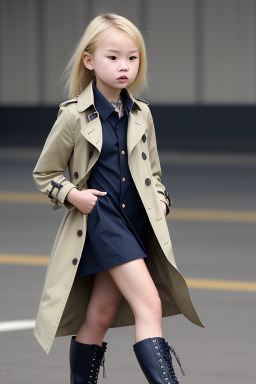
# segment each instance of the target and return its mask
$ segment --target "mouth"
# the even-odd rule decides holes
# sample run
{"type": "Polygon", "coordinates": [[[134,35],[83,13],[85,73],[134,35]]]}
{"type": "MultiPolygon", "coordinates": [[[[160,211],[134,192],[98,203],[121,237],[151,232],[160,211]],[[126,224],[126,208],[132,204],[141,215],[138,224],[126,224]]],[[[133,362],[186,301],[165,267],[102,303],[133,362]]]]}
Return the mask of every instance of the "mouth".
{"type": "Polygon", "coordinates": [[[125,80],[129,79],[125,76],[121,76],[117,79],[119,80],[120,79],[125,79],[123,80],[127,79],[125,80]]]}

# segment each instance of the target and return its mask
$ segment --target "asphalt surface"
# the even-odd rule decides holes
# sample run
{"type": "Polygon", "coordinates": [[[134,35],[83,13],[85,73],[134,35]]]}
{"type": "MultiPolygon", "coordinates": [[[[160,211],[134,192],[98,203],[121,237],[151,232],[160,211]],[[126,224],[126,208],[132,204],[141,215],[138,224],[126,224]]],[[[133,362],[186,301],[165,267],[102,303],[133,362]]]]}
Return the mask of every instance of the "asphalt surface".
{"type": "MultiPolygon", "coordinates": [[[[183,315],[163,318],[163,335],[179,356],[187,376],[183,378],[176,363],[174,367],[181,384],[239,384],[256,384],[256,333],[255,329],[256,311],[256,296],[254,291],[243,292],[239,290],[220,290],[200,288],[190,290],[193,302],[206,329],[202,329],[189,322],[183,315]]],[[[168,153],[159,152],[162,166],[162,180],[173,199],[173,208],[178,209],[200,209],[256,212],[255,192],[256,188],[256,156],[237,155],[168,153]]],[[[256,222],[197,220],[171,220],[168,223],[175,256],[179,269],[186,278],[244,281],[256,281],[256,222]]],[[[31,329],[0,332],[0,383],[13,384],[69,383],[68,356],[70,337],[63,337],[55,339],[50,355],[46,355],[34,337],[31,329]]],[[[53,211],[51,206],[16,202],[8,203],[0,199],[1,230],[0,235],[0,254],[37,255],[49,255],[54,238],[63,215],[63,210],[53,211]]],[[[0,264],[0,323],[6,321],[35,319],[43,286],[46,267],[42,266],[7,264],[0,264]]],[[[107,378],[102,378],[102,367],[99,376],[99,382],[106,384],[147,383],[139,367],[132,348],[135,338],[135,327],[110,328],[104,340],[108,343],[105,364],[107,378]]],[[[0,191],[20,191],[37,192],[31,175],[40,149],[2,149],[0,151],[0,168],[1,174],[0,191]]]]}

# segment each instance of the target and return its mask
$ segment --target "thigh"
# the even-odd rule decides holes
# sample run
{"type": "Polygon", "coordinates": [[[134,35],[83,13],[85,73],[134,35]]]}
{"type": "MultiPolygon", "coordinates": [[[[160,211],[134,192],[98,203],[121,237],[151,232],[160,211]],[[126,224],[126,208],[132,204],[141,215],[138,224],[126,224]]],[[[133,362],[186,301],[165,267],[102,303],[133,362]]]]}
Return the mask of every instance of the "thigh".
{"type": "Polygon", "coordinates": [[[92,292],[90,300],[88,309],[92,310],[105,308],[112,309],[117,308],[122,298],[122,294],[110,275],[107,270],[94,275],[94,279],[92,292]]]}
{"type": "Polygon", "coordinates": [[[134,314],[138,314],[146,308],[152,308],[152,311],[156,306],[156,304],[160,304],[160,298],[156,287],[143,258],[139,258],[130,262],[128,262],[110,269],[108,271],[112,278],[123,295],[133,310],[134,314]]]}

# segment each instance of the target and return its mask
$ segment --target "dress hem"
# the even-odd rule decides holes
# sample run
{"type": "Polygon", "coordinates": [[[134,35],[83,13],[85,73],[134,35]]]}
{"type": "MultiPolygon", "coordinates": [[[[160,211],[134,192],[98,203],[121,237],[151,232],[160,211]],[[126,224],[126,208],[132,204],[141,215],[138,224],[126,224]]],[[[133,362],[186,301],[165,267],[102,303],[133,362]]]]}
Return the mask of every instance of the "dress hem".
{"type": "Polygon", "coordinates": [[[114,266],[109,266],[103,269],[98,270],[94,272],[91,272],[87,274],[78,274],[77,272],[77,276],[81,277],[93,275],[98,273],[106,271],[113,268],[124,264],[138,259],[140,258],[147,259],[150,257],[147,255],[143,255],[145,256],[140,255],[140,256],[133,258],[134,259],[124,261],[118,264],[112,265],[114,266]]]}

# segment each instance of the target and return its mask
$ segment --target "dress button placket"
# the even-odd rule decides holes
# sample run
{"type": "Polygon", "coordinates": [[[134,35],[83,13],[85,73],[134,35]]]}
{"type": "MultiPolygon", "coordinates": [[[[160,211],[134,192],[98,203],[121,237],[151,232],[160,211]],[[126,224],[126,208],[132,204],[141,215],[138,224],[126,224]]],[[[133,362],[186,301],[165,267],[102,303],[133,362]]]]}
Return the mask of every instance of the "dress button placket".
{"type": "Polygon", "coordinates": [[[120,185],[120,202],[123,209],[125,208],[125,203],[121,203],[125,195],[126,182],[125,184],[126,178],[126,159],[123,155],[127,154],[126,153],[125,148],[127,135],[124,129],[125,128],[124,119],[119,119],[119,123],[118,123],[116,128],[118,128],[121,123],[121,129],[116,132],[118,140],[119,149],[120,169],[120,180],[122,181],[120,185]]]}

